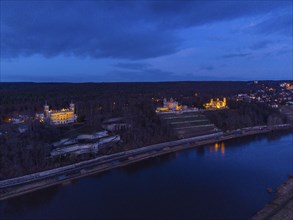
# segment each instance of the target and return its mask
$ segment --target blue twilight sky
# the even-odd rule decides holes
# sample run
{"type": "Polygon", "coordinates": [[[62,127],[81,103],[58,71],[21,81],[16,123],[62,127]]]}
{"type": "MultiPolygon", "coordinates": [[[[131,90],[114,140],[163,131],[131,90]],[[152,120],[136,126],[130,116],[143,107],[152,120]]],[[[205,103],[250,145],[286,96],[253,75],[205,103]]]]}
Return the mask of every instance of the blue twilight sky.
{"type": "Polygon", "coordinates": [[[247,1],[243,0],[225,1],[163,1],[62,1],[58,0],[42,1],[9,1],[1,0],[1,81],[72,82],[151,81],[218,80],[292,79],[292,1],[247,1]]]}

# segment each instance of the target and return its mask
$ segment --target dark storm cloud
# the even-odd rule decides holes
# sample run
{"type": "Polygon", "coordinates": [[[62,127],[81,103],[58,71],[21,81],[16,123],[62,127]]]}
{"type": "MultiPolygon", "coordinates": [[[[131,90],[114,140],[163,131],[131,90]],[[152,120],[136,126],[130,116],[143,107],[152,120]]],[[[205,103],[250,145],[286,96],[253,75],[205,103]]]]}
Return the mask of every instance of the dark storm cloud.
{"type": "MultiPolygon", "coordinates": [[[[180,48],[181,40],[176,34],[176,30],[222,20],[236,18],[242,16],[255,15],[269,12],[276,9],[290,6],[290,2],[261,1],[257,2],[249,1],[226,2],[220,1],[208,2],[202,1],[175,1],[167,2],[163,1],[141,2],[118,2],[86,1],[82,2],[44,1],[27,1],[23,2],[15,1],[1,1],[1,47],[2,57],[8,58],[20,56],[28,56],[39,54],[49,57],[60,55],[69,55],[98,58],[103,57],[134,59],[152,58],[177,52],[180,48]]],[[[260,31],[264,31],[271,27],[269,23],[261,25],[260,31]]]]}
{"type": "MultiPolygon", "coordinates": [[[[4,2],[2,9],[3,19],[1,19],[2,29],[2,42],[1,46],[3,56],[8,57],[14,57],[19,55],[28,56],[35,54],[41,54],[48,57],[60,55],[68,55],[98,57],[109,57],[135,59],[154,57],[177,52],[178,40],[174,34],[167,30],[160,30],[151,25],[146,22],[141,21],[135,13],[129,13],[130,7],[119,4],[108,5],[104,3],[89,2],[68,4],[61,2],[31,2],[31,4],[19,4],[4,2]]],[[[137,7],[136,14],[142,9],[137,7]]]]}

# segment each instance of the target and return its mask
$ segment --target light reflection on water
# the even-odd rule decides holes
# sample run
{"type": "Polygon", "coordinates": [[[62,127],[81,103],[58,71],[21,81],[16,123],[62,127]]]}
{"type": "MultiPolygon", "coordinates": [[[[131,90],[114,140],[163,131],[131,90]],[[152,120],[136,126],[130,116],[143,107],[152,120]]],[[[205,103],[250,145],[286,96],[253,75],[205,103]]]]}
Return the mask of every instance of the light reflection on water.
{"type": "Polygon", "coordinates": [[[223,141],[221,144],[221,153],[224,157],[225,151],[225,143],[223,141]]]}
{"type": "Polygon", "coordinates": [[[209,145],[208,144],[209,153],[216,153],[220,152],[223,157],[225,154],[225,142],[216,142],[216,143],[209,145]]]}

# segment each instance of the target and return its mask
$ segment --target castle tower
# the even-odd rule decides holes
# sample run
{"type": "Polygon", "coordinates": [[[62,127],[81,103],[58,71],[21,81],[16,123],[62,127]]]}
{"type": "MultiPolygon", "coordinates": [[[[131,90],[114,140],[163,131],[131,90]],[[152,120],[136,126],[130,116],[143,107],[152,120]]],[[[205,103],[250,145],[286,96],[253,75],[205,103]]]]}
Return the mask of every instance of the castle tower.
{"type": "Polygon", "coordinates": [[[49,105],[48,107],[47,102],[45,102],[44,109],[44,113],[46,118],[49,117],[49,105]]]}
{"type": "Polygon", "coordinates": [[[74,112],[75,110],[75,105],[71,100],[70,106],[69,110],[70,108],[70,111],[74,112]]]}

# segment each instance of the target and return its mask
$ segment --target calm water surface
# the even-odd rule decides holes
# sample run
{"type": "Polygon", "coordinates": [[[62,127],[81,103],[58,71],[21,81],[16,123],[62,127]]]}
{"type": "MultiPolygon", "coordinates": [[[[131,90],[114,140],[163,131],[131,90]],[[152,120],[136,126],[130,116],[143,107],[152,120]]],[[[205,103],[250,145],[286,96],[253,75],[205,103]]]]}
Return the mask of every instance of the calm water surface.
{"type": "Polygon", "coordinates": [[[247,219],[265,205],[273,196],[266,192],[267,187],[275,188],[286,180],[293,168],[293,149],[292,145],[293,133],[281,132],[282,133],[269,134],[227,141],[220,143],[170,154],[147,160],[122,168],[77,180],[67,185],[53,187],[8,200],[0,203],[0,219],[145,219],[247,219]]]}

